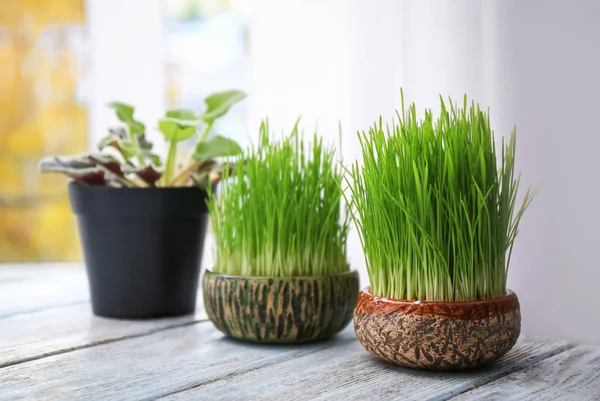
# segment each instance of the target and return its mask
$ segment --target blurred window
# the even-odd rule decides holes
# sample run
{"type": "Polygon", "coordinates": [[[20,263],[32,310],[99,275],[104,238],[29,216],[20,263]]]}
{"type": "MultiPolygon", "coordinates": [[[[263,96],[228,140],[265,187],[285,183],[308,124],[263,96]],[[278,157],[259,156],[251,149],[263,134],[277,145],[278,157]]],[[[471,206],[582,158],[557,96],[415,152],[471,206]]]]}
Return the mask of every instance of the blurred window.
{"type": "Polygon", "coordinates": [[[71,213],[65,189],[65,178],[57,176],[41,177],[37,171],[37,163],[44,154],[81,154],[87,147],[87,118],[84,85],[86,70],[86,34],[84,18],[83,0],[1,0],[0,5],[0,262],[63,261],[80,260],[75,223],[71,213]]]}
{"type": "MultiPolygon", "coordinates": [[[[213,92],[231,89],[238,89],[249,92],[249,63],[247,37],[248,25],[242,7],[231,0],[166,0],[167,90],[167,104],[169,108],[184,107],[199,111],[205,109],[203,99],[213,92]]],[[[247,100],[235,106],[226,117],[217,121],[213,131],[244,143],[248,141],[246,129],[247,119],[247,100]]]]}
{"type": "MultiPolygon", "coordinates": [[[[95,78],[87,76],[89,55],[87,49],[93,41],[88,38],[85,20],[85,0],[0,0],[0,262],[27,262],[80,261],[81,255],[75,220],[71,212],[66,191],[66,179],[58,175],[40,176],[37,170],[38,159],[46,155],[66,155],[82,153],[92,147],[88,132],[88,123],[86,83],[95,78]]],[[[204,109],[203,99],[212,92],[232,89],[249,90],[249,64],[247,36],[248,24],[244,9],[250,7],[251,0],[163,0],[165,23],[166,104],[170,108],[186,107],[199,111],[204,109]]],[[[233,138],[246,145],[249,141],[246,130],[247,101],[234,106],[227,116],[216,123],[212,131],[233,138]]],[[[143,8],[135,18],[144,18],[143,8]]]]}

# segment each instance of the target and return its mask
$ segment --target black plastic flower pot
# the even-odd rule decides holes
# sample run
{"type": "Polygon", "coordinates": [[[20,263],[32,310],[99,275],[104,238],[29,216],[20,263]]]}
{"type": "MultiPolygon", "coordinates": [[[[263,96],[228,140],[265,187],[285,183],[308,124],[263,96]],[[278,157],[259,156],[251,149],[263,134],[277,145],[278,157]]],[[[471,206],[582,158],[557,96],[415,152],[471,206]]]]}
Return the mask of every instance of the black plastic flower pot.
{"type": "Polygon", "coordinates": [[[73,181],[68,187],[72,210],[76,214],[89,282],[93,312],[100,316],[127,319],[139,319],[181,315],[193,313],[195,309],[200,267],[208,219],[207,193],[197,188],[113,188],[88,185],[73,181]]]}

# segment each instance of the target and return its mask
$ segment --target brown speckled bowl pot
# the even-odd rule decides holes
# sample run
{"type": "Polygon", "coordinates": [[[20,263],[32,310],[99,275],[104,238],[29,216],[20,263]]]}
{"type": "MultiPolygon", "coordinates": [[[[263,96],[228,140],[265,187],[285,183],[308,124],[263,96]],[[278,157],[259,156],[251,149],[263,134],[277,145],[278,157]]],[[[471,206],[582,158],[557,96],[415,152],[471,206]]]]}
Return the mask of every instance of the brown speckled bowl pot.
{"type": "Polygon", "coordinates": [[[298,343],[322,340],[330,337],[342,330],[351,321],[358,294],[358,273],[352,272],[334,276],[279,278],[249,277],[228,276],[206,271],[202,281],[205,308],[210,319],[220,331],[229,336],[242,340],[266,343],[298,343]]]}
{"type": "Polygon", "coordinates": [[[355,331],[360,342],[368,351],[380,358],[404,367],[434,369],[458,369],[474,367],[489,363],[505,355],[515,344],[520,334],[521,322],[519,302],[515,293],[509,290],[505,297],[478,301],[456,302],[435,302],[394,300],[373,296],[367,288],[360,292],[354,315],[355,331]]]}

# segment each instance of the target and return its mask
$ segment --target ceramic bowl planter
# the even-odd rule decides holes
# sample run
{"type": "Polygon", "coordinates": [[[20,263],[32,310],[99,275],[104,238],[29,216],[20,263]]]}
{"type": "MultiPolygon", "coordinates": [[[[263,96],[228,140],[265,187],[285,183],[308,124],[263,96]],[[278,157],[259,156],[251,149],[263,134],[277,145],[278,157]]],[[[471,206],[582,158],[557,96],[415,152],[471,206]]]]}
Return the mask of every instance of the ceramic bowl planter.
{"type": "Polygon", "coordinates": [[[368,288],[360,292],[354,316],[356,334],[360,342],[369,352],[382,359],[404,367],[432,369],[456,369],[474,367],[492,362],[506,354],[515,344],[520,334],[521,322],[519,302],[515,293],[511,291],[504,297],[478,301],[450,302],[400,301],[372,296],[368,288]]]}
{"type": "Polygon", "coordinates": [[[194,312],[204,240],[208,219],[208,213],[206,203],[207,193],[197,188],[188,187],[168,188],[113,188],[70,182],[69,193],[72,209],[77,218],[88,276],[93,310],[96,315],[117,318],[150,318],[188,314],[194,312]]]}
{"type": "Polygon", "coordinates": [[[242,340],[265,343],[300,343],[327,339],[342,330],[351,320],[358,293],[358,273],[352,272],[333,276],[317,277],[268,278],[256,277],[240,277],[218,274],[206,271],[203,278],[203,290],[205,307],[210,319],[219,330],[230,337],[242,340]]]}
{"type": "Polygon", "coordinates": [[[516,130],[498,144],[490,123],[489,112],[464,96],[462,102],[455,103],[440,96],[439,110],[435,113],[428,108],[421,117],[414,102],[406,108],[402,93],[402,106],[392,124],[384,124],[380,118],[368,131],[359,134],[363,160],[349,171],[353,216],[363,248],[371,286],[360,293],[354,316],[355,330],[360,343],[375,356],[403,367],[445,370],[472,368],[490,363],[505,355],[515,344],[520,334],[521,318],[518,297],[506,287],[511,256],[522,217],[538,190],[529,188],[520,195],[520,174],[515,171],[516,130]]]}
{"type": "Polygon", "coordinates": [[[268,121],[263,121],[259,131],[260,142],[243,154],[234,169],[224,169],[219,198],[211,197],[208,203],[215,242],[215,262],[212,270],[205,273],[203,279],[203,295],[207,314],[218,330],[233,338],[260,343],[301,343],[327,339],[343,329],[351,321],[358,293],[358,274],[350,271],[347,255],[349,220],[348,213],[344,213],[342,167],[335,157],[335,149],[325,145],[323,139],[316,134],[306,141],[296,122],[291,134],[279,140],[271,139],[268,121]]]}

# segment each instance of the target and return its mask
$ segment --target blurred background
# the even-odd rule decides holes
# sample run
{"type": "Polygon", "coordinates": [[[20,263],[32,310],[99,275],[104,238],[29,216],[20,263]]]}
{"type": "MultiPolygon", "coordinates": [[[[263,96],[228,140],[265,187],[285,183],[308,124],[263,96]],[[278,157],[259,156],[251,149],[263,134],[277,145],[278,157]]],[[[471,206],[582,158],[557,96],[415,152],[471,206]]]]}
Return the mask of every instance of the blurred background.
{"type": "MultiPolygon", "coordinates": [[[[0,193],[0,262],[80,261],[81,257],[76,231],[65,190],[65,178],[58,176],[39,176],[36,165],[43,155],[81,153],[93,147],[114,121],[106,110],[99,110],[108,98],[130,102],[138,107],[142,115],[156,120],[162,113],[154,111],[183,106],[201,111],[204,97],[210,93],[230,87],[248,90],[248,27],[245,11],[230,0],[167,0],[161,3],[149,1],[19,0],[2,0],[0,4],[0,174],[2,178],[0,193]],[[132,29],[138,31],[128,38],[132,29]]],[[[245,136],[247,114],[243,104],[233,110],[216,128],[245,136]]]]}
{"type": "MultiPolygon", "coordinates": [[[[491,111],[492,123],[499,138],[517,126],[517,161],[525,185],[545,184],[525,217],[512,260],[509,284],[521,297],[524,331],[534,335],[600,343],[600,300],[595,293],[600,282],[600,264],[594,249],[600,241],[600,223],[597,152],[600,147],[600,132],[595,117],[600,107],[600,2],[595,0],[167,0],[0,0],[0,263],[77,262],[81,260],[75,221],[69,207],[64,177],[37,174],[37,163],[42,155],[79,153],[92,148],[115,120],[104,104],[116,99],[136,105],[140,120],[151,123],[169,107],[203,108],[203,99],[210,92],[232,88],[244,90],[249,96],[215,127],[215,131],[247,144],[256,137],[259,120],[267,115],[278,130],[289,130],[299,114],[307,131],[315,129],[334,142],[338,137],[338,121],[343,127],[341,154],[347,163],[359,157],[355,131],[367,129],[378,117],[391,118],[402,86],[407,100],[435,110],[439,93],[459,99],[465,93],[491,111]]],[[[359,241],[353,233],[349,250],[352,265],[360,271],[364,286],[367,282],[359,241]]],[[[204,265],[211,264],[211,252],[206,250],[204,265]]]]}

